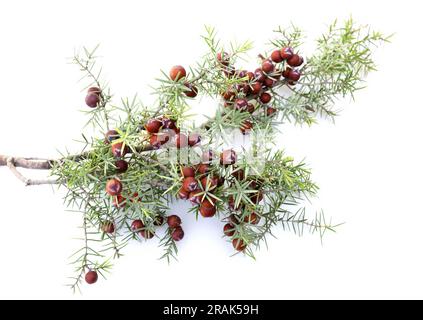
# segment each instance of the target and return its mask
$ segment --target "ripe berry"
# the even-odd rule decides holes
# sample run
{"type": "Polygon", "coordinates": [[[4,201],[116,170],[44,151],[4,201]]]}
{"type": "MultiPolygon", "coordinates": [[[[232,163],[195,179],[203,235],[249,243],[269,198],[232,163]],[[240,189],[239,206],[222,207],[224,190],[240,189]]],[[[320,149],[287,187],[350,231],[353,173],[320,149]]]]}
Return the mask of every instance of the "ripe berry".
{"type": "Polygon", "coordinates": [[[176,147],[179,148],[184,148],[188,146],[188,137],[186,135],[182,133],[178,133],[177,135],[176,133],[176,147]]]}
{"type": "Polygon", "coordinates": [[[233,100],[236,94],[233,90],[228,90],[224,92],[222,96],[225,99],[223,100],[229,101],[233,100]]]}
{"type": "Polygon", "coordinates": [[[233,239],[232,242],[234,249],[238,251],[243,251],[245,250],[247,246],[245,242],[241,239],[233,239]]]}
{"type": "Polygon", "coordinates": [[[91,284],[92,284],[96,283],[98,279],[98,275],[96,271],[91,270],[85,274],[85,279],[86,283],[91,284]]]}
{"type": "Polygon", "coordinates": [[[260,101],[265,104],[270,102],[272,97],[269,93],[265,92],[261,94],[260,97],[260,101]]]}
{"type": "Polygon", "coordinates": [[[263,82],[266,76],[264,75],[266,74],[264,74],[262,69],[259,68],[255,70],[255,73],[254,71],[256,81],[261,82],[263,82]]]}
{"type": "MultiPolygon", "coordinates": [[[[163,116],[162,116],[157,119],[151,119],[154,120],[159,121],[162,127],[162,128],[167,129],[176,129],[176,124],[175,120],[173,120],[163,116]]],[[[160,127],[159,128],[160,130],[160,127]]]]}
{"type": "Polygon", "coordinates": [[[271,116],[278,111],[276,109],[272,107],[268,107],[266,111],[266,115],[270,117],[271,116]]]}
{"type": "Polygon", "coordinates": [[[205,200],[201,202],[199,211],[202,216],[206,218],[214,216],[216,212],[216,208],[213,203],[206,199],[205,200]]]}
{"type": "Polygon", "coordinates": [[[189,146],[192,146],[190,147],[197,145],[201,140],[201,136],[197,133],[190,133],[188,138],[188,142],[189,146]]]}
{"type": "Polygon", "coordinates": [[[121,193],[123,187],[121,182],[117,179],[113,178],[113,179],[108,180],[106,184],[106,191],[109,195],[114,196],[115,196],[121,193]]]}
{"type": "Polygon", "coordinates": [[[186,71],[182,66],[178,65],[173,67],[172,67],[169,74],[171,79],[174,81],[177,81],[181,79],[182,78],[186,77],[186,71]]]}
{"type": "Polygon", "coordinates": [[[113,206],[118,208],[122,208],[125,207],[126,203],[126,198],[119,194],[118,195],[113,197],[113,206]]]}
{"type": "Polygon", "coordinates": [[[192,177],[188,177],[183,180],[183,189],[188,192],[194,191],[194,190],[198,189],[198,184],[196,179],[192,177]]]}
{"type": "Polygon", "coordinates": [[[204,174],[210,171],[210,166],[207,164],[200,164],[198,167],[198,171],[200,174],[204,174]]]}
{"type": "Polygon", "coordinates": [[[237,159],[237,157],[236,153],[233,149],[229,149],[223,151],[220,156],[220,164],[225,165],[231,165],[235,163],[237,159]]]}
{"type": "Polygon", "coordinates": [[[292,57],[287,60],[287,62],[290,66],[294,67],[298,67],[298,66],[302,65],[303,61],[303,58],[296,54],[295,53],[292,57]]]}
{"type": "Polygon", "coordinates": [[[184,235],[184,233],[183,229],[179,226],[177,227],[171,231],[171,235],[173,240],[175,241],[179,241],[183,239],[184,235]]]}
{"type": "Polygon", "coordinates": [[[280,52],[281,57],[283,60],[287,60],[291,58],[292,57],[294,53],[293,54],[293,49],[290,47],[285,47],[281,49],[280,52]]]}
{"type": "Polygon", "coordinates": [[[200,204],[201,200],[202,202],[203,195],[201,190],[195,190],[191,192],[190,191],[188,198],[188,199],[193,205],[196,204],[200,204]]]}
{"type": "Polygon", "coordinates": [[[250,195],[250,200],[254,203],[256,204],[262,201],[260,200],[263,200],[263,194],[260,190],[259,192],[254,193],[250,195]]]}
{"type": "Polygon", "coordinates": [[[236,169],[230,174],[238,180],[244,180],[244,170],[239,168],[237,169],[236,169]]]}
{"type": "Polygon", "coordinates": [[[241,210],[244,206],[244,204],[240,203],[239,204],[236,208],[235,205],[235,198],[231,195],[228,200],[228,205],[230,210],[235,211],[241,210]]]}
{"type": "MultiPolygon", "coordinates": [[[[138,192],[134,192],[132,196],[129,200],[133,203],[137,202],[141,202],[141,196],[140,198],[138,192]]],[[[124,197],[123,199],[125,199],[124,197]]]]}
{"type": "Polygon", "coordinates": [[[145,126],[146,130],[150,133],[158,133],[163,124],[159,119],[149,119],[146,124],[145,126]]]}
{"type": "Polygon", "coordinates": [[[282,59],[280,50],[276,50],[271,53],[271,60],[276,63],[279,63],[283,61],[283,59],[282,59]]]}
{"type": "Polygon", "coordinates": [[[228,66],[230,61],[230,59],[229,55],[225,52],[219,52],[216,57],[219,63],[224,66],[228,66]]]}
{"type": "Polygon", "coordinates": [[[235,226],[230,223],[226,223],[228,224],[225,224],[223,230],[225,235],[229,237],[232,237],[235,233],[235,226]]]}
{"type": "Polygon", "coordinates": [[[106,132],[105,137],[105,143],[108,144],[117,139],[119,139],[119,135],[117,131],[115,130],[110,130],[106,132]]]}
{"type": "Polygon", "coordinates": [[[179,191],[178,196],[179,194],[179,198],[184,200],[188,199],[190,193],[184,189],[182,187],[179,191]]]}
{"type": "Polygon", "coordinates": [[[250,114],[254,113],[255,109],[255,108],[254,104],[250,103],[248,103],[247,110],[250,114]]]}
{"type": "Polygon", "coordinates": [[[176,215],[171,215],[167,217],[167,222],[169,227],[171,228],[175,228],[181,225],[182,222],[181,221],[180,217],[176,215]]]}
{"type": "Polygon", "coordinates": [[[186,92],[185,90],[184,92],[187,97],[194,98],[197,96],[198,92],[198,91],[197,87],[196,87],[190,83],[185,82],[187,83],[184,84],[187,88],[186,92]]]}
{"type": "Polygon", "coordinates": [[[239,93],[243,93],[244,95],[248,95],[250,91],[250,86],[246,83],[241,83],[236,86],[236,91],[239,93]]]}
{"type": "Polygon", "coordinates": [[[214,157],[214,155],[213,151],[209,150],[204,152],[203,153],[201,157],[203,163],[208,163],[212,161],[214,157]]]}
{"type": "Polygon", "coordinates": [[[130,150],[128,146],[126,144],[124,147],[122,142],[119,142],[117,143],[112,144],[111,149],[113,156],[119,158],[125,156],[128,152],[129,154],[130,150]]]}
{"type": "Polygon", "coordinates": [[[115,231],[115,226],[113,222],[111,221],[106,221],[102,223],[101,228],[103,232],[111,234],[112,233],[115,231]]]}
{"type": "Polygon", "coordinates": [[[140,220],[134,220],[131,225],[131,230],[135,232],[139,232],[141,229],[145,227],[144,223],[140,220]]]}
{"type": "Polygon", "coordinates": [[[241,220],[239,216],[235,214],[231,214],[228,218],[229,223],[235,225],[239,224],[241,220]]]}
{"type": "Polygon", "coordinates": [[[181,168],[183,169],[181,169],[183,177],[193,177],[195,176],[195,172],[194,168],[190,167],[185,167],[187,166],[183,167],[181,168]]]}
{"type": "Polygon", "coordinates": [[[204,190],[212,190],[217,187],[217,186],[219,182],[219,178],[214,176],[206,176],[201,179],[201,184],[204,190]]]}
{"type": "Polygon", "coordinates": [[[85,102],[88,107],[93,108],[97,107],[99,102],[100,102],[100,96],[96,93],[88,93],[85,99],[85,102]]]}
{"type": "Polygon", "coordinates": [[[150,145],[154,148],[152,149],[159,149],[161,147],[161,143],[160,138],[159,136],[155,134],[155,135],[150,136],[149,143],[150,141],[150,145]]]}
{"type": "Polygon", "coordinates": [[[255,76],[256,75],[252,72],[250,71],[246,73],[246,77],[247,76],[249,81],[250,81],[254,80],[255,76]]]}
{"type": "Polygon", "coordinates": [[[140,233],[140,235],[146,239],[150,239],[154,237],[154,232],[150,230],[141,230],[140,233]]]}
{"type": "Polygon", "coordinates": [[[164,223],[164,217],[160,215],[156,217],[153,223],[156,226],[162,226],[164,223]]]}
{"type": "Polygon", "coordinates": [[[262,87],[262,83],[260,82],[256,82],[250,85],[250,90],[251,94],[256,95],[254,94],[258,94],[261,91],[262,87]]]}
{"type": "Polygon", "coordinates": [[[250,215],[246,216],[245,215],[244,221],[245,223],[254,224],[254,225],[259,223],[260,217],[254,212],[253,211],[250,215]]]}
{"type": "Polygon", "coordinates": [[[263,72],[267,73],[271,73],[274,69],[274,64],[269,60],[265,60],[264,62],[263,60],[262,66],[262,68],[261,66],[263,72]]]}
{"type": "Polygon", "coordinates": [[[90,87],[89,89],[88,87],[87,93],[94,93],[99,94],[101,93],[101,89],[97,87],[90,87]]]}
{"type": "Polygon", "coordinates": [[[282,72],[282,76],[287,79],[288,77],[289,79],[289,73],[293,70],[289,67],[288,67],[283,71],[282,72]]]}
{"type": "Polygon", "coordinates": [[[248,101],[245,99],[236,99],[235,102],[235,108],[240,111],[246,111],[248,106],[248,101]]]}
{"type": "Polygon", "coordinates": [[[248,120],[244,120],[241,124],[240,131],[241,129],[242,134],[244,134],[244,135],[250,132],[253,127],[253,123],[252,122],[248,120]]]}
{"type": "Polygon", "coordinates": [[[128,162],[124,160],[120,159],[122,160],[117,160],[115,163],[115,165],[117,173],[123,173],[127,171],[128,167],[128,162]]]}
{"type": "Polygon", "coordinates": [[[297,70],[290,70],[288,75],[288,79],[294,81],[298,81],[300,79],[301,75],[301,73],[297,70]]]}
{"type": "Polygon", "coordinates": [[[220,177],[218,178],[218,182],[217,186],[219,187],[224,185],[225,179],[224,177],[220,177]]]}
{"type": "Polygon", "coordinates": [[[270,88],[274,86],[275,82],[273,79],[266,77],[263,83],[266,87],[270,88]]]}

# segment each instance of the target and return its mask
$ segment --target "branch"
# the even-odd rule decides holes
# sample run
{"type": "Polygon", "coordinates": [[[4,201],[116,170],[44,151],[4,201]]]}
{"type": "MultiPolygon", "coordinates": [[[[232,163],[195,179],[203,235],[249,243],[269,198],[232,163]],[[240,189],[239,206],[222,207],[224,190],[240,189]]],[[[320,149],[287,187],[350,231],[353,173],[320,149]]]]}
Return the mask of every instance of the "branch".
{"type": "MultiPolygon", "coordinates": [[[[6,164],[13,174],[27,186],[31,185],[54,184],[58,183],[58,180],[40,179],[30,179],[21,174],[16,168],[15,163],[19,163],[22,165],[28,165],[30,169],[46,169],[46,164],[50,165],[50,160],[43,160],[45,161],[27,159],[19,158],[15,160],[13,157],[8,157],[6,160],[6,164]]],[[[0,158],[2,161],[4,156],[0,156],[0,158]]]]}

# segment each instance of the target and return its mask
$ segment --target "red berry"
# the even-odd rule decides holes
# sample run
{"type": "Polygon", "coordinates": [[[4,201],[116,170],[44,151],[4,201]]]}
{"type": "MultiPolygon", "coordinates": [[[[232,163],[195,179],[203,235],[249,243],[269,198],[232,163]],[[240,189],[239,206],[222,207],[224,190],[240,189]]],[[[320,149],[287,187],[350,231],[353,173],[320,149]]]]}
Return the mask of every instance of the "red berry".
{"type": "Polygon", "coordinates": [[[259,223],[260,218],[256,213],[252,212],[250,215],[246,216],[245,215],[244,221],[245,223],[254,224],[254,225],[259,223]]]}
{"type": "MultiPolygon", "coordinates": [[[[133,203],[137,202],[141,202],[141,198],[139,196],[138,192],[134,192],[131,198],[130,199],[131,202],[133,203]]],[[[123,199],[125,199],[124,197],[123,199]]]]}
{"type": "Polygon", "coordinates": [[[197,145],[201,140],[201,136],[197,133],[190,133],[188,138],[188,142],[189,146],[192,146],[190,147],[197,145]]]}
{"type": "Polygon", "coordinates": [[[303,58],[296,54],[295,53],[292,57],[287,60],[287,63],[292,67],[297,67],[303,64],[303,58]]]}
{"type": "Polygon", "coordinates": [[[222,97],[225,99],[223,100],[229,101],[233,100],[236,94],[235,92],[231,90],[229,90],[225,91],[222,95],[222,97]]]}
{"type": "Polygon", "coordinates": [[[297,70],[290,70],[289,74],[288,75],[288,79],[294,81],[298,81],[300,79],[301,75],[301,73],[297,70]]]}
{"type": "Polygon", "coordinates": [[[249,81],[250,81],[254,80],[255,76],[256,75],[252,72],[250,71],[246,73],[246,77],[247,76],[249,81]]]}
{"type": "Polygon", "coordinates": [[[264,62],[263,60],[262,66],[261,68],[263,72],[267,73],[271,73],[274,69],[274,64],[269,60],[265,60],[264,62]]]}
{"type": "Polygon", "coordinates": [[[274,86],[275,82],[273,79],[266,77],[263,83],[266,87],[270,88],[274,86]]]}
{"type": "Polygon", "coordinates": [[[85,274],[85,279],[86,283],[91,284],[92,284],[96,283],[98,279],[98,275],[96,271],[91,270],[85,274]]]}
{"type": "MultiPolygon", "coordinates": [[[[176,124],[175,120],[170,119],[166,117],[162,116],[163,117],[159,117],[159,119],[152,119],[158,121],[159,121],[162,128],[167,129],[176,129],[176,124]]],[[[157,128],[160,129],[160,126],[157,128]]],[[[151,132],[154,133],[156,132],[151,132]]]]}
{"type": "Polygon", "coordinates": [[[118,195],[113,197],[113,206],[118,207],[116,208],[121,208],[125,207],[126,203],[126,198],[119,194],[118,195]]]}
{"type": "Polygon", "coordinates": [[[174,81],[177,81],[185,77],[186,77],[186,71],[182,66],[178,65],[173,67],[172,67],[169,74],[171,79],[174,81]]]}
{"type": "Polygon", "coordinates": [[[225,224],[223,230],[225,235],[229,237],[232,237],[235,233],[235,226],[230,223],[226,223],[228,224],[225,224]]]}
{"type": "Polygon", "coordinates": [[[149,143],[150,141],[150,145],[154,148],[152,149],[159,149],[161,147],[161,143],[160,138],[159,136],[155,134],[155,135],[150,136],[149,143]]]}
{"type": "Polygon", "coordinates": [[[108,144],[115,140],[121,138],[116,130],[110,130],[106,132],[105,137],[105,143],[108,144]]]}
{"type": "Polygon", "coordinates": [[[241,124],[240,131],[241,129],[242,134],[244,134],[244,135],[250,132],[253,127],[253,123],[252,122],[248,120],[244,120],[241,124]]]}
{"type": "Polygon", "coordinates": [[[201,184],[204,190],[212,190],[217,187],[219,180],[219,178],[214,176],[206,176],[201,179],[201,184]]]}
{"type": "Polygon", "coordinates": [[[198,167],[198,171],[200,174],[204,174],[210,171],[210,166],[207,164],[200,164],[198,167]]]}
{"type": "Polygon", "coordinates": [[[176,147],[179,148],[184,148],[188,146],[188,137],[186,135],[182,133],[178,133],[177,135],[176,133],[176,147]]]}
{"type": "Polygon", "coordinates": [[[248,101],[245,99],[236,99],[235,102],[235,108],[240,111],[246,111],[248,107],[248,101]]]}
{"type": "Polygon", "coordinates": [[[101,94],[101,89],[97,87],[90,87],[89,89],[88,87],[87,93],[92,93],[101,94]]]}
{"type": "Polygon", "coordinates": [[[293,49],[290,47],[285,47],[281,49],[280,52],[281,57],[283,60],[287,60],[291,58],[292,57],[294,53],[293,54],[293,49]]]}
{"type": "Polygon", "coordinates": [[[241,83],[236,86],[236,89],[238,93],[243,93],[244,95],[248,95],[250,91],[250,86],[246,83],[241,83]]]}
{"type": "Polygon", "coordinates": [[[113,178],[113,179],[108,180],[106,184],[106,191],[109,195],[114,196],[120,194],[123,188],[122,183],[117,179],[113,178]]]}
{"type": "Polygon", "coordinates": [[[213,203],[206,199],[205,200],[201,202],[199,211],[202,216],[206,218],[214,216],[216,212],[216,208],[213,203]]]}
{"type": "Polygon", "coordinates": [[[208,163],[212,161],[214,157],[214,155],[213,151],[209,150],[204,152],[203,153],[201,157],[203,163],[208,163]]]}
{"type": "Polygon", "coordinates": [[[156,226],[162,226],[164,223],[164,217],[159,215],[159,216],[156,217],[153,223],[156,226]]]}
{"type": "Polygon", "coordinates": [[[163,124],[159,119],[149,119],[146,124],[145,126],[146,130],[150,133],[158,133],[163,124]]]}
{"type": "Polygon", "coordinates": [[[183,177],[194,177],[195,175],[195,169],[191,167],[182,167],[182,169],[181,169],[183,177]]]}
{"type": "Polygon", "coordinates": [[[192,177],[188,177],[183,180],[183,189],[188,192],[190,192],[196,190],[198,188],[198,184],[196,179],[192,177]]]}
{"type": "Polygon", "coordinates": [[[241,239],[233,239],[232,242],[234,249],[238,251],[243,251],[245,250],[247,246],[245,242],[241,239]]]}
{"type": "Polygon", "coordinates": [[[255,109],[255,108],[254,104],[250,103],[248,103],[247,111],[251,114],[254,113],[255,109]]]}
{"type": "Polygon", "coordinates": [[[187,97],[194,98],[196,97],[198,93],[198,89],[193,84],[185,82],[187,83],[184,84],[187,88],[186,92],[185,90],[184,92],[187,97]]]}
{"type": "Polygon", "coordinates": [[[263,70],[259,68],[255,70],[255,73],[254,71],[256,81],[261,82],[263,82],[266,76],[263,72],[263,70]]]}
{"type": "Polygon", "coordinates": [[[146,239],[150,239],[154,237],[154,232],[150,230],[148,230],[144,229],[146,230],[141,230],[140,233],[140,235],[146,239]]]}
{"type": "Polygon", "coordinates": [[[228,218],[229,222],[230,223],[234,225],[235,225],[239,224],[241,220],[239,216],[235,214],[231,214],[228,218]]]}
{"type": "Polygon", "coordinates": [[[88,107],[93,108],[97,107],[99,102],[100,102],[100,96],[96,93],[88,93],[85,99],[85,102],[88,107]]]}
{"type": "Polygon", "coordinates": [[[175,215],[171,215],[167,217],[167,222],[169,227],[171,228],[175,228],[181,225],[182,222],[179,216],[175,215]]]}
{"type": "Polygon", "coordinates": [[[235,168],[237,169],[233,169],[235,170],[230,174],[238,180],[244,180],[244,170],[239,168],[235,168]]]}
{"type": "Polygon", "coordinates": [[[287,79],[288,77],[289,79],[289,73],[293,70],[289,67],[288,67],[283,71],[282,72],[282,76],[287,79]]]}
{"type": "Polygon", "coordinates": [[[171,231],[171,235],[173,240],[175,241],[179,241],[183,239],[184,235],[184,233],[183,229],[179,226],[177,227],[171,231]]]}
{"type": "Polygon", "coordinates": [[[195,190],[191,192],[190,191],[188,198],[189,201],[193,204],[200,204],[201,200],[202,202],[203,195],[201,190],[195,190]]]}
{"type": "Polygon", "coordinates": [[[272,97],[269,93],[265,92],[261,94],[260,97],[260,101],[265,104],[270,102],[272,97]]]}
{"type": "Polygon", "coordinates": [[[184,189],[182,187],[179,191],[178,196],[179,194],[179,198],[184,200],[188,199],[190,193],[184,189]]]}
{"type": "Polygon", "coordinates": [[[123,173],[127,171],[128,167],[128,162],[124,160],[120,159],[122,160],[117,160],[115,163],[115,165],[117,173],[123,173]]]}
{"type": "Polygon", "coordinates": [[[260,82],[256,82],[252,84],[251,84],[250,88],[251,94],[256,95],[254,94],[258,94],[261,91],[262,87],[262,83],[260,82]]]}
{"type": "Polygon", "coordinates": [[[257,203],[261,202],[262,199],[263,201],[263,193],[260,191],[256,192],[258,193],[254,193],[250,195],[250,198],[253,203],[257,204],[257,203]]]}
{"type": "MultiPolygon", "coordinates": [[[[236,202],[235,204],[235,198],[231,195],[228,199],[228,205],[230,210],[235,211],[241,210],[244,206],[242,203],[238,203],[240,204],[236,207],[235,206],[236,202]]],[[[235,223],[234,221],[233,223],[235,223]]]]}
{"type": "Polygon", "coordinates": [[[225,52],[219,52],[216,57],[219,63],[223,65],[224,66],[228,66],[230,61],[230,59],[229,55],[225,52]]]}
{"type": "Polygon", "coordinates": [[[225,165],[231,165],[235,163],[237,159],[237,155],[235,151],[233,149],[229,149],[223,151],[220,156],[220,164],[225,165]]]}
{"type": "Polygon", "coordinates": [[[134,220],[131,225],[131,229],[132,231],[137,232],[141,231],[141,229],[145,227],[144,223],[140,220],[134,220]]]}
{"type": "Polygon", "coordinates": [[[279,63],[283,61],[283,59],[282,59],[280,50],[276,50],[271,53],[271,60],[276,63],[279,63]]]}
{"type": "Polygon", "coordinates": [[[115,230],[115,226],[113,222],[111,221],[104,221],[101,226],[101,228],[104,233],[108,233],[110,234],[114,232],[115,230]]]}
{"type": "Polygon", "coordinates": [[[111,149],[113,156],[119,158],[124,156],[131,151],[127,145],[123,146],[123,142],[119,142],[117,143],[112,144],[111,149]]]}
{"type": "Polygon", "coordinates": [[[271,116],[278,111],[276,109],[272,107],[268,107],[266,110],[266,115],[270,117],[271,116]]]}

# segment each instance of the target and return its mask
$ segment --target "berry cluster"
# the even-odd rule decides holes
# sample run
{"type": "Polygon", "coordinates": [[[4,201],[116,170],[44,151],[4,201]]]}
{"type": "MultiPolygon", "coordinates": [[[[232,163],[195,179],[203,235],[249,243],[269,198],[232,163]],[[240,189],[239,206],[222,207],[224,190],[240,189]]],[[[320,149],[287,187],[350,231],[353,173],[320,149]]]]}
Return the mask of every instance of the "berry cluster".
{"type": "MultiPolygon", "coordinates": [[[[304,61],[302,57],[295,53],[291,47],[286,47],[279,50],[273,51],[268,59],[263,57],[261,67],[256,69],[254,72],[245,70],[236,70],[230,63],[230,56],[225,52],[218,53],[216,58],[219,66],[223,71],[226,76],[236,78],[241,81],[235,85],[230,86],[222,95],[225,107],[235,109],[242,112],[247,112],[253,114],[263,108],[265,115],[272,116],[277,110],[269,105],[272,99],[272,95],[268,92],[272,88],[281,83],[281,78],[290,85],[295,85],[302,75],[299,70],[294,68],[301,66],[304,61]]],[[[243,134],[247,133],[254,126],[250,120],[246,120],[241,124],[240,129],[243,134]]]]}

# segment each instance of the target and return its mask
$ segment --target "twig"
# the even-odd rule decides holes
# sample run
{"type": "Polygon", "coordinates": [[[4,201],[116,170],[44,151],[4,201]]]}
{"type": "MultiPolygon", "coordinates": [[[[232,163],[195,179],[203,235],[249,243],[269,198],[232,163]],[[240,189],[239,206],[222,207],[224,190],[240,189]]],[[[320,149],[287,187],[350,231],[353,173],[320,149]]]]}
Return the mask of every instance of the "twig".
{"type": "Polygon", "coordinates": [[[6,161],[6,164],[13,174],[27,186],[32,185],[55,184],[59,183],[58,182],[57,180],[43,179],[30,179],[21,174],[16,168],[14,161],[15,161],[13,157],[8,157],[6,161]]]}

